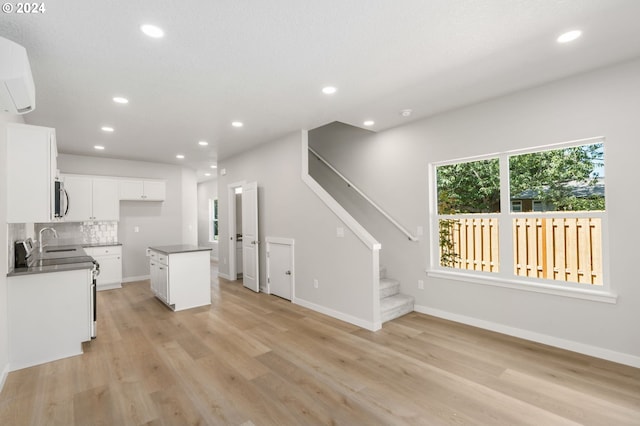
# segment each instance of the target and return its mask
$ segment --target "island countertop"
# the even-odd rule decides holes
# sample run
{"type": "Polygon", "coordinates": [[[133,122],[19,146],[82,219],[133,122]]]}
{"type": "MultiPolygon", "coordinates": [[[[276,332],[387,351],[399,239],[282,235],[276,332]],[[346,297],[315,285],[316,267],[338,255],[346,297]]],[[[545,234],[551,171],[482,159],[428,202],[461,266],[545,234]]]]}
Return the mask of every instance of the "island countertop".
{"type": "Polygon", "coordinates": [[[150,246],[149,249],[158,252],[168,255],[172,254],[192,252],[206,251],[210,251],[213,249],[210,247],[202,247],[194,245],[184,244],[179,244],[177,245],[155,246],[150,246]]]}

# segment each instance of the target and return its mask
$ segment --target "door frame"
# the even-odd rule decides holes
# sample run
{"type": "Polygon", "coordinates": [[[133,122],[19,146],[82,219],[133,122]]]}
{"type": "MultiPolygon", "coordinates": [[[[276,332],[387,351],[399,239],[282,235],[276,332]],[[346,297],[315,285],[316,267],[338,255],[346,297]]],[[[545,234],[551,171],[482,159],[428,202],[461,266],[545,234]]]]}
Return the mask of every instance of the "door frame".
{"type": "Polygon", "coordinates": [[[295,262],[294,264],[295,256],[295,240],[290,238],[272,237],[266,237],[266,250],[267,254],[266,269],[267,282],[266,287],[266,293],[271,295],[271,288],[270,284],[271,276],[271,270],[270,249],[272,244],[286,245],[291,247],[290,248],[291,282],[291,302],[295,302],[295,262]]]}
{"type": "Polygon", "coordinates": [[[228,273],[230,281],[237,281],[236,254],[236,212],[235,191],[238,187],[243,188],[241,187],[247,183],[244,179],[243,181],[235,182],[227,185],[228,189],[227,195],[228,199],[228,230],[229,234],[228,245],[228,273]]]}

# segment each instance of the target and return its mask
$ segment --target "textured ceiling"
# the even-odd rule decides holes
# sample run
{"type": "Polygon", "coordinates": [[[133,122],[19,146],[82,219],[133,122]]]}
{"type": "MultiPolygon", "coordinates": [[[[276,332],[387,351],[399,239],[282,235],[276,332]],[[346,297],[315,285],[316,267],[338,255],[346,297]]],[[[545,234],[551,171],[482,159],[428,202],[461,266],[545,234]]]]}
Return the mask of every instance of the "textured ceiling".
{"type": "Polygon", "coordinates": [[[37,109],[24,117],[28,123],[56,127],[60,152],[190,165],[201,176],[218,160],[300,129],[310,129],[335,120],[359,126],[366,119],[376,120],[372,130],[381,130],[433,114],[620,61],[640,56],[640,1],[634,0],[263,0],[119,1],[60,0],[45,2],[46,12],[39,15],[0,14],[0,35],[27,47],[36,85],[37,109]],[[560,45],[554,41],[561,32],[578,27],[585,35],[572,44],[560,45]],[[143,22],[161,26],[167,35],[161,39],[150,39],[138,30],[143,22]],[[131,99],[129,105],[115,105],[110,99],[117,94],[131,99]],[[321,88],[329,84],[339,88],[334,96],[322,95],[321,88]],[[415,113],[409,118],[402,117],[399,111],[410,107],[415,113]],[[105,134],[99,129],[106,124],[116,128],[113,134],[105,134]],[[238,130],[229,124],[236,119],[246,124],[238,130]],[[92,147],[98,143],[107,148],[98,154],[92,147]],[[210,142],[208,147],[197,146],[200,139],[210,142]],[[187,158],[177,161],[175,154],[183,153],[187,158]]]}

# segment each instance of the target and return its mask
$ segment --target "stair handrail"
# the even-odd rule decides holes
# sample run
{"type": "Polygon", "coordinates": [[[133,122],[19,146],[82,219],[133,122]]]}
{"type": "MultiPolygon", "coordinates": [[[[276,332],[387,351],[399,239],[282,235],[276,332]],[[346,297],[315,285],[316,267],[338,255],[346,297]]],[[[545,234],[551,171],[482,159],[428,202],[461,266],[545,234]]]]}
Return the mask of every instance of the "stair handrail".
{"type": "Polygon", "coordinates": [[[370,198],[334,167],[323,157],[308,145],[308,149],[314,156],[328,167],[362,197],[387,219],[406,236],[407,236],[410,241],[418,241],[418,238],[414,236],[404,227],[399,223],[370,198]]]}

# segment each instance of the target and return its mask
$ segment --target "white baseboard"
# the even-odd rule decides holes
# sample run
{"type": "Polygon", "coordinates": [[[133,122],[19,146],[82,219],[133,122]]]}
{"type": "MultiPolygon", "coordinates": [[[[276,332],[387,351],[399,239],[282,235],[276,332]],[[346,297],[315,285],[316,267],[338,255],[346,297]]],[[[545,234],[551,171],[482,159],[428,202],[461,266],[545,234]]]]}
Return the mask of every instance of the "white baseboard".
{"type": "Polygon", "coordinates": [[[296,304],[332,317],[358,326],[371,331],[376,331],[382,328],[381,322],[367,321],[342,312],[338,311],[298,298],[293,297],[292,303],[296,304]]]}
{"type": "Polygon", "coordinates": [[[227,274],[219,272],[218,271],[218,276],[227,280],[231,281],[235,281],[236,280],[232,280],[231,276],[227,274]]]}
{"type": "Polygon", "coordinates": [[[567,350],[627,365],[638,368],[640,368],[640,357],[582,343],[521,329],[462,315],[423,306],[416,305],[413,309],[417,312],[477,327],[516,337],[548,345],[567,350]]]}
{"type": "Polygon", "coordinates": [[[122,283],[127,283],[131,282],[147,280],[150,279],[150,275],[143,275],[145,276],[141,276],[127,277],[123,278],[122,283]]]}
{"type": "Polygon", "coordinates": [[[3,388],[6,381],[8,375],[10,371],[10,368],[9,363],[7,363],[4,368],[1,374],[0,379],[0,392],[1,392],[3,388]]]}

